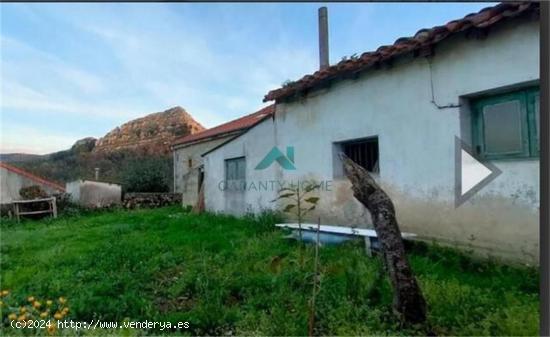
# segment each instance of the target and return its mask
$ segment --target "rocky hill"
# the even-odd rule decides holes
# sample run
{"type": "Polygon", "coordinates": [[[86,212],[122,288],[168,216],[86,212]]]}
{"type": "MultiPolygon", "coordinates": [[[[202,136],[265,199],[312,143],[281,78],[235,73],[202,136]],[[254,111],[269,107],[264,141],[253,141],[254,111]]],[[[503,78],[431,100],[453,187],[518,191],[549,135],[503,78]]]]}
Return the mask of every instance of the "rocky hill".
{"type": "Polygon", "coordinates": [[[103,137],[98,139],[93,150],[94,153],[103,153],[121,150],[138,150],[145,153],[166,154],[170,153],[170,145],[175,138],[202,131],[205,128],[191,117],[183,108],[178,106],[162,112],[153,113],[141,118],[132,120],[112,130],[103,137]]]}
{"type": "Polygon", "coordinates": [[[164,172],[168,181],[168,186],[171,186],[172,172],[172,160],[170,145],[175,138],[201,131],[205,128],[196,121],[182,107],[175,107],[164,111],[151,114],[128,122],[114,129],[99,139],[89,137],[78,140],[70,149],[44,155],[8,154],[2,156],[2,160],[10,161],[21,167],[46,178],[63,183],[77,179],[93,179],[96,167],[100,169],[100,180],[117,183],[122,183],[130,170],[146,162],[150,165],[158,167],[164,172]]]}

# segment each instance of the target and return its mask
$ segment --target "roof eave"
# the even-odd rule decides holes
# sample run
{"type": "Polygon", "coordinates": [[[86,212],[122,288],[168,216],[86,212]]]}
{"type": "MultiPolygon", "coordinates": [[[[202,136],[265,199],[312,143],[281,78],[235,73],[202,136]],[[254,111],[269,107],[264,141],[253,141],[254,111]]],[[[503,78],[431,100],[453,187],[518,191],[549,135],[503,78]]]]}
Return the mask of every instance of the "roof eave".
{"type": "Polygon", "coordinates": [[[229,137],[235,134],[237,134],[246,131],[246,128],[242,128],[238,129],[227,132],[216,134],[202,138],[200,138],[189,141],[178,143],[176,143],[171,146],[173,150],[176,150],[203,143],[215,140],[222,138],[229,137]]]}
{"type": "Polygon", "coordinates": [[[257,121],[257,122],[243,130],[240,134],[235,135],[234,137],[230,138],[224,142],[223,142],[201,154],[201,157],[203,157],[210,153],[215,151],[220,148],[231,142],[237,138],[243,135],[253,128],[269,118],[273,116],[270,114],[263,117],[257,121]]]}
{"type": "Polygon", "coordinates": [[[375,68],[394,59],[411,53],[415,54],[415,57],[433,53],[433,48],[450,36],[473,30],[485,30],[489,27],[531,13],[536,14],[539,8],[537,3],[524,1],[515,3],[502,3],[495,6],[482,9],[477,13],[468,15],[461,19],[450,21],[445,25],[419,30],[413,37],[400,38],[392,45],[379,47],[376,51],[366,52],[356,59],[342,61],[330,67],[305,76],[287,86],[270,91],[263,98],[264,102],[274,101],[278,103],[302,96],[324,86],[324,83],[356,76],[365,70],[375,68]],[[484,18],[483,16],[493,13],[492,17],[484,18]]]}

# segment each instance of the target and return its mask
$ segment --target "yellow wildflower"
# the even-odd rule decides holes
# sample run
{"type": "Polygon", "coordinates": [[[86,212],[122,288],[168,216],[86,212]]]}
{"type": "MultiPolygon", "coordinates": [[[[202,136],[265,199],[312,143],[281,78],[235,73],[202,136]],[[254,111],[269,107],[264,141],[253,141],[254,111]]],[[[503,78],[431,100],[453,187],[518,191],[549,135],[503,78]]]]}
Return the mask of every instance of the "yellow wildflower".
{"type": "Polygon", "coordinates": [[[57,320],[61,320],[63,317],[62,313],[58,312],[57,311],[54,315],[54,318],[57,320]]]}
{"type": "Polygon", "coordinates": [[[1,296],[7,296],[9,293],[9,291],[7,290],[2,290],[0,293],[1,296]]]}
{"type": "Polygon", "coordinates": [[[46,310],[44,313],[43,311],[40,315],[41,318],[46,318],[48,316],[48,312],[46,310]]]}
{"type": "Polygon", "coordinates": [[[46,303],[47,306],[50,306],[54,303],[50,300],[47,300],[46,303]]]}
{"type": "Polygon", "coordinates": [[[52,335],[55,334],[56,330],[56,324],[50,324],[47,329],[48,334],[52,335]]]}
{"type": "Polygon", "coordinates": [[[21,315],[18,317],[18,321],[24,321],[26,317],[25,315],[21,315]]]}
{"type": "Polygon", "coordinates": [[[3,304],[3,301],[0,301],[0,307],[3,306],[4,302],[3,304]]]}
{"type": "Polygon", "coordinates": [[[65,304],[66,303],[66,299],[63,297],[59,297],[59,303],[61,304],[65,304]]]}
{"type": "Polygon", "coordinates": [[[24,307],[20,307],[20,311],[19,309],[20,313],[25,313],[27,309],[24,307]]]}
{"type": "Polygon", "coordinates": [[[10,313],[12,314],[8,315],[8,319],[11,321],[15,320],[17,319],[17,315],[14,313],[10,313]]]}
{"type": "Polygon", "coordinates": [[[27,301],[28,299],[28,302],[34,302],[35,300],[34,296],[29,296],[31,297],[28,297],[27,301]]]}

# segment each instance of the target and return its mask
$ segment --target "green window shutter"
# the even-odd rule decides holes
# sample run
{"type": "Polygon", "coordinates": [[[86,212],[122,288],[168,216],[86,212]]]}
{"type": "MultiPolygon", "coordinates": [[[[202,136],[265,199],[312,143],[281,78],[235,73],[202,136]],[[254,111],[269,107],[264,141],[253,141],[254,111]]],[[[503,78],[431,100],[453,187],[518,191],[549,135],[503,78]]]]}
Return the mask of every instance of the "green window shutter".
{"type": "Polygon", "coordinates": [[[472,102],[472,138],[475,152],[482,157],[489,159],[502,159],[525,158],[538,156],[538,133],[537,129],[538,113],[538,87],[529,89],[481,98],[472,102]]]}
{"type": "Polygon", "coordinates": [[[531,90],[527,93],[528,109],[528,116],[530,136],[530,150],[532,156],[539,156],[540,150],[539,146],[540,142],[540,93],[538,89],[533,89],[535,90],[531,90]]]}

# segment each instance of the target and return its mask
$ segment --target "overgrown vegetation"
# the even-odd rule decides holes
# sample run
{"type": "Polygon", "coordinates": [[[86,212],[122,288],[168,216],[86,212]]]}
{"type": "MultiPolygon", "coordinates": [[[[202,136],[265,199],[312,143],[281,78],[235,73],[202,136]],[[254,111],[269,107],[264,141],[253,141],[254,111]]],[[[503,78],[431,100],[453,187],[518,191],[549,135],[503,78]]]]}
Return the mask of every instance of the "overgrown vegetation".
{"type": "MultiPolygon", "coordinates": [[[[172,169],[172,159],[170,155],[159,155],[131,150],[121,150],[105,153],[95,153],[76,148],[54,153],[29,161],[12,163],[13,165],[28,170],[33,173],[51,180],[62,183],[72,181],[78,179],[95,180],[95,168],[99,168],[99,180],[114,183],[122,184],[125,189],[124,184],[129,183],[126,179],[126,173],[136,172],[139,168],[146,167],[154,167],[161,171],[163,175],[162,180],[163,189],[172,185],[173,174],[172,169]]],[[[141,192],[148,192],[143,190],[141,192]]]]}
{"type": "Polygon", "coordinates": [[[121,182],[125,192],[170,192],[170,182],[168,178],[171,174],[171,167],[170,162],[161,160],[153,157],[145,157],[147,158],[142,158],[130,160],[121,173],[121,182]]]}
{"type": "Polygon", "coordinates": [[[21,302],[13,302],[13,298],[8,290],[2,290],[0,293],[0,300],[3,317],[5,315],[9,321],[15,321],[20,323],[46,321],[40,328],[32,329],[20,329],[19,333],[27,336],[29,332],[38,333],[45,331],[48,335],[53,335],[57,333],[57,326],[54,322],[67,319],[70,309],[67,304],[67,301],[63,296],[56,300],[35,298],[34,296],[29,296],[21,302]]]}
{"type": "MultiPolygon", "coordinates": [[[[278,197],[271,202],[282,200],[287,202],[286,206],[282,209],[284,213],[292,213],[297,217],[300,249],[300,264],[302,267],[304,260],[302,250],[304,245],[302,234],[302,220],[307,214],[315,209],[320,197],[309,195],[321,186],[314,181],[308,181],[301,184],[299,183],[294,186],[283,188],[278,191],[278,197]]],[[[319,288],[319,280],[320,276],[319,271],[320,219],[319,218],[317,226],[315,246],[315,253],[313,263],[313,275],[312,296],[309,301],[308,336],[314,335],[315,321],[316,312],[315,303],[316,298],[319,288]]]]}
{"type": "MultiPolygon", "coordinates": [[[[29,200],[39,199],[48,197],[48,195],[40,186],[36,185],[30,185],[32,186],[23,187],[19,189],[19,194],[22,199],[29,200]]],[[[19,204],[20,211],[38,211],[45,210],[49,208],[49,202],[35,202],[37,203],[25,204],[19,204]]],[[[45,214],[36,214],[32,217],[39,218],[45,216],[45,214]]],[[[12,210],[14,206],[10,205],[5,205],[12,210]]]]}
{"type": "MultiPolygon", "coordinates": [[[[197,215],[186,213],[177,206],[160,209],[95,213],[78,217],[61,217],[55,220],[29,221],[13,226],[2,223],[1,268],[1,289],[8,289],[14,301],[22,302],[31,294],[39,298],[69,298],[71,319],[78,320],[128,320],[189,321],[190,328],[179,333],[191,335],[213,334],[266,335],[306,335],[308,331],[308,301],[311,296],[314,245],[305,248],[305,264],[300,266],[297,242],[284,240],[281,231],[274,228],[273,223],[281,220],[274,214],[238,218],[208,214],[197,215]]],[[[321,335],[422,335],[429,331],[442,335],[536,335],[538,331],[538,274],[536,270],[510,267],[492,262],[479,262],[449,249],[418,244],[409,248],[410,261],[429,306],[428,323],[418,326],[402,326],[391,313],[391,287],[379,259],[365,256],[362,241],[320,249],[322,285],[316,299],[315,333],[321,335]]],[[[167,332],[149,331],[148,334],[158,335],[167,332]]],[[[2,320],[7,322],[3,311],[2,320]]]]}
{"type": "Polygon", "coordinates": [[[285,206],[281,211],[285,213],[294,215],[298,223],[299,243],[303,245],[302,230],[302,222],[305,216],[316,208],[319,198],[319,197],[311,195],[314,192],[321,186],[312,180],[301,184],[280,189],[276,198],[270,202],[275,202],[279,201],[286,202],[285,206]]]}
{"type": "Polygon", "coordinates": [[[26,200],[31,199],[35,199],[44,198],[48,196],[48,195],[40,186],[36,185],[32,185],[30,186],[21,188],[19,191],[19,196],[20,194],[21,198],[26,200]]]}

